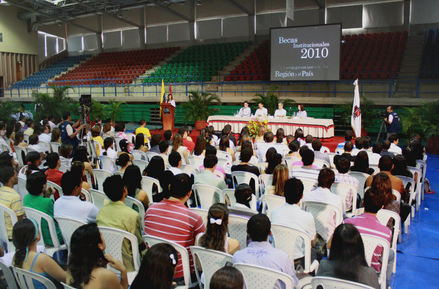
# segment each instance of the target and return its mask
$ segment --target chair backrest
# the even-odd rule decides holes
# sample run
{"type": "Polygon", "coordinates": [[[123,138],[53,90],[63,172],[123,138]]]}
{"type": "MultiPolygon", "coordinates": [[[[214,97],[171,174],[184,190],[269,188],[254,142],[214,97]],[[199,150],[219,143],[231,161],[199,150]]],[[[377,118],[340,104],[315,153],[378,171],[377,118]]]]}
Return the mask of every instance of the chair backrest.
{"type": "Polygon", "coordinates": [[[144,160],[134,159],[133,162],[134,165],[138,166],[141,172],[143,172],[146,167],[147,167],[149,163],[148,162],[144,160]]]}
{"type": "MultiPolygon", "coordinates": [[[[100,145],[99,143],[94,141],[95,140],[89,140],[87,143],[87,149],[89,153],[93,159],[93,162],[97,162],[99,156],[97,154],[96,145],[100,145]]],[[[102,149],[99,150],[102,151],[102,149]]]]}
{"type": "Polygon", "coordinates": [[[1,204],[0,205],[0,239],[2,243],[7,245],[7,248],[4,249],[8,252],[13,252],[15,251],[15,247],[12,241],[9,241],[7,232],[5,224],[6,218],[10,218],[13,227],[18,220],[16,215],[14,211],[11,209],[1,204]]]}
{"type": "Polygon", "coordinates": [[[392,194],[396,197],[396,201],[400,202],[401,200],[401,193],[398,191],[394,189],[392,189],[392,194]]]}
{"type": "Polygon", "coordinates": [[[135,140],[135,134],[131,133],[125,133],[127,137],[128,142],[130,143],[134,143],[133,141],[133,137],[135,140]]]}
{"type": "MultiPolygon", "coordinates": [[[[47,142],[39,140],[39,143],[38,144],[43,151],[46,152],[52,152],[52,148],[50,144],[47,142]]],[[[58,152],[57,150],[56,152],[58,152]]]]}
{"type": "Polygon", "coordinates": [[[400,178],[403,183],[404,187],[405,188],[406,188],[408,183],[410,183],[410,196],[408,204],[410,204],[411,205],[413,200],[416,198],[415,185],[415,180],[412,178],[404,176],[398,175],[395,176],[399,178],[400,178]]]}
{"type": "Polygon", "coordinates": [[[27,134],[22,135],[24,136],[23,140],[27,143],[29,143],[29,137],[31,137],[27,134]]]}
{"type": "Polygon", "coordinates": [[[120,152],[121,151],[120,146],[120,144],[119,144],[122,139],[121,137],[114,137],[114,142],[115,140],[116,145],[115,147],[117,152],[120,152]]]}
{"type": "Polygon", "coordinates": [[[231,154],[225,151],[219,150],[217,150],[217,154],[215,155],[219,158],[222,157],[220,158],[225,158],[229,160],[231,161],[229,162],[232,162],[232,158],[233,159],[231,154]]]}
{"type": "Polygon", "coordinates": [[[14,146],[15,151],[16,153],[17,161],[20,166],[23,166],[24,164],[25,157],[27,153],[27,150],[19,146],[14,146]]]}
{"type": "Polygon", "coordinates": [[[37,281],[41,283],[45,286],[46,289],[56,289],[56,287],[52,281],[47,278],[35,273],[21,269],[16,267],[12,267],[15,277],[20,288],[35,289],[34,285],[33,280],[37,281]]]}
{"type": "Polygon", "coordinates": [[[285,251],[288,255],[292,263],[294,264],[294,249],[298,238],[302,238],[305,249],[304,260],[305,264],[304,268],[305,272],[309,272],[311,264],[311,239],[309,235],[305,232],[301,230],[295,229],[291,227],[273,223],[271,226],[271,229],[274,242],[274,247],[281,250],[285,251]]]}
{"type": "Polygon", "coordinates": [[[265,267],[255,265],[240,263],[235,263],[233,266],[243,273],[246,288],[257,289],[261,289],[274,288],[275,284],[278,280],[282,281],[285,285],[284,289],[293,289],[295,283],[292,277],[284,273],[265,267]]]}
{"type": "Polygon", "coordinates": [[[258,166],[257,164],[259,171],[260,172],[264,171],[266,170],[268,166],[268,162],[261,162],[263,163],[258,163],[258,166]]]}
{"type": "Polygon", "coordinates": [[[360,283],[345,280],[331,277],[317,276],[313,277],[311,281],[312,289],[320,289],[318,288],[327,289],[372,289],[373,287],[360,283]]]}
{"type": "Polygon", "coordinates": [[[345,183],[339,183],[337,182],[332,184],[330,191],[340,196],[345,207],[346,212],[347,211],[351,208],[346,208],[346,199],[349,193],[352,193],[352,212],[355,212],[356,208],[357,196],[357,191],[356,186],[345,183]]]}
{"type": "Polygon", "coordinates": [[[26,194],[28,194],[26,187],[26,179],[21,177],[18,177],[18,184],[19,190],[18,192],[22,201],[23,201],[24,198],[26,194]]]}
{"type": "Polygon", "coordinates": [[[112,158],[104,155],[100,156],[99,155],[100,167],[101,169],[109,172],[113,174],[116,169],[116,163],[115,159],[112,158]]]}
{"type": "Polygon", "coordinates": [[[321,153],[330,153],[330,149],[328,147],[324,146],[322,146],[320,150],[321,153]]]}
{"type": "Polygon", "coordinates": [[[323,160],[317,159],[315,159],[313,163],[313,165],[315,165],[320,169],[321,169],[325,167],[329,168],[331,165],[331,164],[323,160]]]}
{"type": "Polygon", "coordinates": [[[148,161],[148,162],[155,156],[159,156],[159,154],[154,152],[149,151],[145,153],[146,157],[146,161],[148,161]]]}
{"type": "Polygon", "coordinates": [[[223,196],[222,201],[225,202],[226,197],[226,195],[230,202],[230,206],[232,206],[236,203],[236,199],[234,195],[235,193],[235,189],[224,189],[223,192],[223,196]]]}
{"type": "Polygon", "coordinates": [[[70,244],[71,238],[76,229],[77,229],[83,225],[86,225],[87,223],[74,219],[66,217],[58,217],[60,216],[56,217],[55,218],[58,223],[64,239],[66,245],[67,245],[69,251],[70,249],[70,244]]]}
{"type": "Polygon", "coordinates": [[[218,157],[218,161],[217,165],[221,167],[226,168],[227,166],[231,167],[232,163],[232,159],[222,158],[224,157],[218,157]]]}
{"type": "Polygon", "coordinates": [[[140,267],[140,256],[137,237],[132,234],[126,231],[114,228],[107,227],[103,227],[99,226],[99,229],[106,243],[106,250],[105,250],[107,254],[111,254],[114,258],[119,260],[119,261],[123,262],[122,253],[122,247],[124,239],[128,239],[131,244],[131,248],[132,252],[134,267],[135,271],[138,271],[140,267]]]}
{"type": "Polygon", "coordinates": [[[222,252],[214,250],[206,249],[202,247],[198,246],[191,246],[190,250],[193,257],[195,268],[195,270],[199,284],[201,284],[201,280],[199,272],[203,271],[204,275],[204,289],[209,289],[210,281],[211,277],[216,271],[225,266],[227,262],[232,263],[232,255],[222,252]],[[194,261],[198,258],[201,268],[198,268],[198,262],[194,261]]]}
{"type": "Polygon", "coordinates": [[[9,289],[17,289],[17,284],[16,284],[14,275],[12,272],[10,267],[9,267],[1,261],[0,262],[0,269],[2,272],[5,278],[6,283],[9,289]]]}
{"type": "Polygon", "coordinates": [[[199,215],[200,215],[205,225],[206,228],[207,226],[207,222],[208,210],[204,209],[196,208],[190,208],[191,210],[195,212],[199,215]]]}
{"type": "Polygon", "coordinates": [[[106,200],[110,201],[104,192],[98,190],[92,189],[89,190],[89,191],[91,195],[93,203],[98,209],[102,208],[104,206],[105,200],[106,200]]]}
{"type": "Polygon", "coordinates": [[[56,142],[50,142],[49,145],[51,146],[52,152],[54,152],[58,153],[59,149],[61,145],[60,143],[56,142]]]}
{"type": "Polygon", "coordinates": [[[185,284],[189,286],[191,283],[190,262],[188,250],[184,247],[174,242],[158,237],[148,235],[144,235],[143,238],[144,242],[150,247],[158,243],[164,243],[172,245],[177,251],[179,254],[179,263],[181,260],[181,263],[183,267],[183,272],[185,284]]]}
{"type": "Polygon", "coordinates": [[[131,151],[131,153],[133,156],[134,160],[143,160],[143,161],[147,160],[147,156],[146,153],[140,150],[137,150],[135,149],[131,151]]]}
{"type": "Polygon", "coordinates": [[[395,222],[394,227],[392,240],[391,247],[395,252],[395,259],[396,257],[396,253],[397,241],[400,229],[401,224],[401,220],[400,215],[393,211],[385,209],[381,209],[377,212],[376,216],[381,224],[385,226],[387,226],[388,221],[392,218],[393,218],[395,222]]]}
{"type": "Polygon", "coordinates": [[[103,184],[107,177],[113,176],[111,175],[113,174],[105,170],[97,169],[93,169],[93,174],[97,182],[98,188],[98,190],[103,191],[103,184]]]}
{"type": "Polygon", "coordinates": [[[183,172],[184,173],[188,174],[189,176],[194,175],[195,177],[198,173],[198,171],[197,167],[187,164],[188,165],[182,165],[180,168],[183,172]]]}
{"type": "Polygon", "coordinates": [[[311,191],[316,187],[318,187],[318,182],[314,179],[302,177],[298,177],[298,179],[300,179],[302,181],[304,188],[303,194],[305,195],[307,193],[311,191]]]}
{"type": "Polygon", "coordinates": [[[326,154],[328,155],[330,162],[331,167],[335,167],[334,160],[334,156],[338,154],[335,153],[327,152],[326,154]]]}
{"type": "Polygon", "coordinates": [[[63,165],[61,165],[59,169],[59,171],[63,172],[64,173],[69,171],[70,169],[70,167],[63,165]]]}
{"type": "Polygon", "coordinates": [[[230,237],[231,237],[238,240],[240,244],[241,249],[246,248],[247,246],[247,224],[249,219],[241,216],[233,215],[229,215],[229,222],[228,226],[230,237]]]}
{"type": "Polygon", "coordinates": [[[262,209],[262,213],[267,215],[270,219],[271,218],[271,214],[274,208],[279,207],[285,204],[286,202],[284,197],[276,195],[262,195],[261,199],[262,209]]]}
{"type": "Polygon", "coordinates": [[[245,183],[250,185],[250,182],[253,178],[255,185],[255,189],[254,193],[256,196],[258,200],[259,198],[259,181],[258,177],[254,174],[249,172],[241,171],[233,171],[231,174],[234,187],[242,183],[245,183]]]}
{"type": "Polygon", "coordinates": [[[60,282],[61,284],[64,288],[65,289],[77,289],[75,288],[70,286],[62,282],[60,282]]]}
{"type": "MultiPolygon", "coordinates": [[[[57,190],[59,194],[60,197],[64,196],[63,195],[63,191],[61,187],[61,186],[58,185],[52,182],[47,180],[47,184],[46,187],[49,188],[53,188],[57,190]]],[[[53,195],[51,196],[52,200],[54,198],[53,195]]]]}
{"type": "Polygon", "coordinates": [[[147,194],[150,201],[151,202],[153,202],[153,189],[154,183],[157,187],[158,189],[158,193],[162,191],[159,180],[156,179],[151,177],[146,176],[142,176],[141,186],[142,188],[147,194]]]}
{"type": "MultiPolygon", "coordinates": [[[[30,218],[34,219],[37,223],[40,230],[41,232],[41,221],[43,218],[47,222],[53,247],[57,248],[61,246],[58,239],[54,220],[47,214],[44,213],[35,209],[30,208],[28,207],[24,207],[25,212],[27,217],[30,218]]],[[[44,246],[44,238],[40,238],[39,242],[36,244],[44,246]]]]}
{"type": "MultiPolygon", "coordinates": [[[[383,249],[381,257],[381,270],[378,279],[380,284],[386,283],[386,272],[388,264],[390,245],[388,241],[382,238],[376,236],[360,233],[364,244],[365,254],[366,260],[369,266],[371,266],[371,262],[374,255],[375,249],[380,245],[383,249]]],[[[386,288],[385,286],[383,287],[380,288],[386,288]]]]}
{"type": "MultiPolygon", "coordinates": [[[[85,199],[85,201],[87,201],[93,203],[92,197],[90,193],[90,192],[83,188],[81,188],[81,194],[84,195],[85,199]]],[[[80,197],[79,195],[78,197],[80,197]]]]}
{"type": "Polygon", "coordinates": [[[203,166],[204,158],[196,156],[190,155],[188,155],[187,158],[190,165],[195,167],[197,168],[201,166],[203,166]]]}
{"type": "Polygon", "coordinates": [[[348,174],[351,176],[356,178],[359,182],[358,194],[360,195],[362,199],[364,198],[364,194],[365,190],[364,189],[366,181],[369,176],[368,174],[359,172],[349,172],[348,174]]]}
{"type": "Polygon", "coordinates": [[[310,201],[302,201],[302,207],[311,213],[314,217],[315,221],[316,230],[325,241],[326,243],[329,237],[327,231],[329,215],[333,212],[335,212],[335,228],[341,223],[343,219],[343,215],[339,208],[335,206],[326,203],[310,201]]]}
{"type": "Polygon", "coordinates": [[[193,191],[196,195],[195,197],[196,205],[201,207],[203,209],[207,209],[207,211],[214,202],[214,198],[215,194],[218,194],[220,200],[222,195],[222,190],[214,186],[199,184],[197,184],[192,187],[193,191]],[[200,203],[198,205],[198,201],[199,199],[200,203]]]}
{"type": "Polygon", "coordinates": [[[133,198],[134,197],[127,196],[125,199],[125,205],[133,209],[134,209],[134,205],[138,207],[138,211],[141,217],[142,222],[141,223],[142,225],[145,224],[144,219],[145,213],[145,209],[142,202],[137,199],[133,198]]]}
{"type": "Polygon", "coordinates": [[[272,185],[273,175],[271,174],[260,174],[258,178],[259,180],[259,184],[261,192],[261,195],[265,193],[265,188],[268,186],[272,185]]]}
{"type": "Polygon", "coordinates": [[[287,166],[289,170],[290,174],[291,173],[293,169],[292,164],[297,161],[301,161],[301,158],[299,157],[287,156],[283,158],[283,160],[287,166]]]}

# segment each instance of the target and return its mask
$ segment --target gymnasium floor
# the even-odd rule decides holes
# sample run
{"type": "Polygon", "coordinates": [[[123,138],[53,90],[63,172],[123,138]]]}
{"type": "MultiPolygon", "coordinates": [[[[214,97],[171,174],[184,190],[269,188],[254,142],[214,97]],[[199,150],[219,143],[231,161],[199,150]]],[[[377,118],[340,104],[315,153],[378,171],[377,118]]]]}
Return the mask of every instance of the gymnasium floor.
{"type": "Polygon", "coordinates": [[[439,165],[439,155],[428,155],[428,161],[426,177],[430,182],[432,190],[436,191],[436,194],[425,195],[425,198],[416,214],[415,218],[412,219],[408,234],[402,234],[402,243],[398,244],[397,263],[396,274],[393,275],[391,281],[391,288],[403,289],[414,288],[424,289],[429,288],[439,288],[439,275],[435,273],[439,267],[439,230],[439,165]]]}

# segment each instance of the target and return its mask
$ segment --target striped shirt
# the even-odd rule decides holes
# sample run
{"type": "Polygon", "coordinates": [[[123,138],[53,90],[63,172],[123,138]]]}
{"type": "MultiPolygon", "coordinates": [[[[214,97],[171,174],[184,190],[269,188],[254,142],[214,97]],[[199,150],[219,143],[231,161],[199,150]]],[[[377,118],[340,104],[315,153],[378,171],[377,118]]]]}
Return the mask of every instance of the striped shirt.
{"type": "MultiPolygon", "coordinates": [[[[378,237],[384,238],[386,240],[391,244],[392,233],[390,229],[380,223],[378,219],[374,214],[364,213],[360,215],[350,218],[344,220],[344,223],[348,223],[353,225],[357,228],[360,233],[372,235],[378,237]]],[[[376,271],[378,274],[381,270],[381,263],[380,258],[384,249],[379,245],[375,250],[372,258],[371,265],[376,271]]]]}
{"type": "MultiPolygon", "coordinates": [[[[11,188],[6,186],[2,186],[0,189],[0,203],[15,212],[16,216],[21,216],[24,214],[24,210],[22,206],[22,202],[20,196],[15,190],[11,188]]],[[[7,231],[8,239],[12,240],[12,222],[10,217],[9,214],[5,213],[5,226],[7,231]]]]}
{"type": "MultiPolygon", "coordinates": [[[[165,199],[160,202],[154,204],[149,207],[145,215],[145,233],[148,235],[159,237],[176,243],[185,247],[188,251],[190,260],[191,272],[192,274],[194,271],[194,266],[192,256],[189,247],[194,245],[196,236],[206,230],[201,216],[187,208],[185,205],[179,202],[165,199]]],[[[177,268],[175,278],[183,277],[183,268],[180,258],[177,268]]]]}

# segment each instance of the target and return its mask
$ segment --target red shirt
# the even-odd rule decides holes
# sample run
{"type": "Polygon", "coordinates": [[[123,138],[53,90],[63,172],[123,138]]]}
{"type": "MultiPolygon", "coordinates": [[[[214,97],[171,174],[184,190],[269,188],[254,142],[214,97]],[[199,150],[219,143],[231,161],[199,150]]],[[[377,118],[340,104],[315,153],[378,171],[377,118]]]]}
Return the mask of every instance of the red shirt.
{"type": "Polygon", "coordinates": [[[183,138],[183,143],[185,147],[187,147],[190,152],[193,152],[191,151],[195,148],[195,144],[194,142],[187,139],[188,138],[183,138]]]}
{"type": "MultiPolygon", "coordinates": [[[[47,178],[47,181],[50,181],[60,186],[61,186],[61,179],[63,175],[63,172],[60,171],[55,169],[50,169],[50,168],[44,172],[47,178]]],[[[54,195],[56,201],[60,196],[58,191],[56,191],[54,195]]]]}
{"type": "MultiPolygon", "coordinates": [[[[194,245],[196,235],[205,231],[205,227],[201,216],[194,212],[178,201],[163,199],[161,202],[152,204],[148,209],[145,215],[145,234],[162,238],[180,244],[188,250],[190,259],[191,273],[194,273],[194,268],[192,256],[189,247],[194,245]]],[[[178,278],[183,276],[183,270],[180,258],[177,268],[175,277],[178,278]]]]}

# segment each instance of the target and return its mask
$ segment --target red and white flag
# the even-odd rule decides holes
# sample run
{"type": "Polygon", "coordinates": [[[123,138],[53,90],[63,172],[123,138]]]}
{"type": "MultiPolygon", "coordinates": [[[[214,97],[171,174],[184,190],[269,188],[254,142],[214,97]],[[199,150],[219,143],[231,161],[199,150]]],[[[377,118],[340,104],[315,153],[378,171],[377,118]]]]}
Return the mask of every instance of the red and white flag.
{"type": "Polygon", "coordinates": [[[357,78],[353,84],[355,85],[354,92],[354,97],[352,110],[351,121],[351,126],[353,130],[355,137],[361,137],[361,126],[362,118],[360,106],[360,100],[359,85],[359,81],[357,78]]]}

